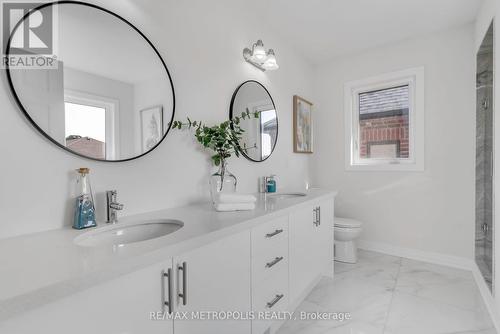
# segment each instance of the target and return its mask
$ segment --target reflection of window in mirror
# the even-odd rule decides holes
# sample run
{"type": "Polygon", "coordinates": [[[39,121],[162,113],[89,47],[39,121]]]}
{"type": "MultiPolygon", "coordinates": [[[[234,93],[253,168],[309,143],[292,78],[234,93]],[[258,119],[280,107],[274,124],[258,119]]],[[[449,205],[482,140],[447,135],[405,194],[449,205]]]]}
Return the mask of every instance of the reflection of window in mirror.
{"type": "Polygon", "coordinates": [[[98,159],[106,159],[106,149],[105,144],[106,142],[105,109],[88,105],[65,102],[65,127],[66,147],[76,152],[98,159]]]}
{"type": "Polygon", "coordinates": [[[265,159],[271,154],[273,146],[272,141],[272,135],[276,130],[276,121],[275,123],[276,116],[274,108],[269,110],[265,110],[260,112],[261,137],[261,159],[265,159]]]}
{"type": "Polygon", "coordinates": [[[76,92],[65,93],[65,146],[73,151],[86,156],[97,159],[114,159],[117,154],[115,144],[115,112],[117,109],[117,103],[107,99],[76,92]]]}

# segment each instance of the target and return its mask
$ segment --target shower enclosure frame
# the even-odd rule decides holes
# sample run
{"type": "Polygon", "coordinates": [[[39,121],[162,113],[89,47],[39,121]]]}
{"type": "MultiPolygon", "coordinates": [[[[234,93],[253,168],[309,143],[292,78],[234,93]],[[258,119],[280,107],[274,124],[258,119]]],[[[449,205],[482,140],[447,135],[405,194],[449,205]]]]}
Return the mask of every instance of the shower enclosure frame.
{"type": "Polygon", "coordinates": [[[485,34],[476,55],[476,129],[475,138],[476,142],[475,149],[475,214],[474,259],[485,282],[493,295],[495,295],[495,215],[495,100],[495,43],[495,20],[493,20],[485,34]]]}

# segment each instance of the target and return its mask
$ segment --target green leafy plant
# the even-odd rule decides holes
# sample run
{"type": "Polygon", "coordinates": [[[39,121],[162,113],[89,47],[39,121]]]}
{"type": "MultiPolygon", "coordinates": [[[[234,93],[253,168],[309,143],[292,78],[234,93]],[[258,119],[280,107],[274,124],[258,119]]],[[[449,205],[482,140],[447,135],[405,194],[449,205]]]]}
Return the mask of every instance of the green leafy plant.
{"type": "Polygon", "coordinates": [[[187,122],[175,121],[172,124],[172,129],[179,129],[177,130],[187,129],[194,130],[194,135],[197,141],[206,149],[213,151],[214,153],[211,157],[214,165],[218,166],[234,154],[236,157],[240,157],[240,152],[255,148],[257,146],[247,147],[244,143],[242,148],[239,143],[244,131],[240,125],[242,121],[254,118],[259,118],[259,112],[251,113],[248,109],[239,116],[234,116],[232,119],[213,126],[208,126],[204,123],[200,121],[193,121],[187,116],[187,122]]]}

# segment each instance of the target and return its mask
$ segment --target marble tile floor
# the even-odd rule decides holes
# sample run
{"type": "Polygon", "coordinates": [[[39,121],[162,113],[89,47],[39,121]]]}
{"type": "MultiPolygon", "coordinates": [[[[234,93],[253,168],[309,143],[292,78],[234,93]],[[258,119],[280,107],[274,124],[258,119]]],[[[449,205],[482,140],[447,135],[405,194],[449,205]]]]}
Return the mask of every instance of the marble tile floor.
{"type": "Polygon", "coordinates": [[[349,313],[351,318],[343,321],[335,320],[289,320],[281,328],[277,334],[497,334],[471,273],[467,271],[371,252],[360,251],[358,264],[335,263],[335,279],[323,278],[296,311],[294,315],[300,317],[300,312],[340,312],[349,313]]]}

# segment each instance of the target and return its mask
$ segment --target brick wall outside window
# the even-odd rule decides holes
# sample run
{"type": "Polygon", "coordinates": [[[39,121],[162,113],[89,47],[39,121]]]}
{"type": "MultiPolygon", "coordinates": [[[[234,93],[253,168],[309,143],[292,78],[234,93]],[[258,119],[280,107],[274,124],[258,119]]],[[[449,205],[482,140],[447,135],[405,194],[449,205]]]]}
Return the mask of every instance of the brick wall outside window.
{"type": "Polygon", "coordinates": [[[383,117],[376,117],[360,120],[360,158],[369,158],[368,154],[369,150],[368,146],[380,144],[380,145],[398,143],[399,149],[399,154],[398,158],[409,158],[409,117],[407,112],[406,114],[383,117]]]}

